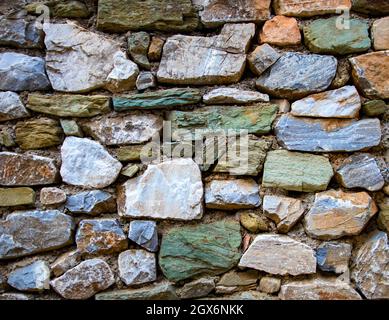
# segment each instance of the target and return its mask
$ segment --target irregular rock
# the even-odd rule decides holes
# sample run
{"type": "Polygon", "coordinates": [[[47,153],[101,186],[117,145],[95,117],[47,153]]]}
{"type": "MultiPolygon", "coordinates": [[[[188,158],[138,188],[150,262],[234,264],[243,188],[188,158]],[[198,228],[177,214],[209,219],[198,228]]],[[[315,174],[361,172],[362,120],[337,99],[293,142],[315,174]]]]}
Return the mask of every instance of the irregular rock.
{"type": "Polygon", "coordinates": [[[158,239],[157,226],[155,221],[149,221],[135,220],[130,223],[128,238],[133,241],[147,250],[151,252],[158,252],[158,239]]]}
{"type": "Polygon", "coordinates": [[[35,203],[35,193],[33,189],[25,187],[21,187],[17,188],[0,188],[0,207],[16,206],[25,205],[31,205],[35,203]]]}
{"type": "MultiPolygon", "coordinates": [[[[256,291],[251,290],[249,291],[238,292],[228,296],[218,297],[214,300],[229,300],[240,301],[244,301],[248,300],[248,301],[252,300],[256,301],[269,300],[278,300],[272,296],[256,291]]],[[[213,298],[207,298],[207,300],[211,300],[213,298]]]]}
{"type": "Polygon", "coordinates": [[[128,165],[122,169],[121,174],[122,175],[127,177],[130,178],[134,177],[139,171],[140,170],[140,166],[136,164],[130,164],[128,165]]]}
{"type": "Polygon", "coordinates": [[[98,190],[89,191],[83,192],[68,196],[65,206],[66,209],[73,213],[79,213],[91,215],[97,215],[103,213],[116,213],[116,202],[114,197],[109,193],[104,191],[98,190]]]}
{"type": "Polygon", "coordinates": [[[316,251],[317,262],[318,266],[322,271],[333,272],[337,274],[341,274],[348,271],[350,257],[351,257],[352,246],[348,243],[336,242],[325,242],[318,247],[316,251]]]}
{"type": "Polygon", "coordinates": [[[259,283],[259,289],[262,293],[263,292],[271,294],[279,292],[279,291],[281,287],[281,279],[273,277],[265,276],[266,277],[262,277],[259,283]]]}
{"type": "Polygon", "coordinates": [[[8,277],[8,284],[14,288],[20,291],[34,292],[38,292],[50,289],[50,270],[45,261],[37,261],[24,267],[19,268],[10,273],[8,277]]]}
{"type": "Polygon", "coordinates": [[[0,92],[0,122],[22,118],[29,116],[29,113],[24,106],[18,94],[10,91],[5,92],[0,92]]]}
{"type": "Polygon", "coordinates": [[[177,290],[176,289],[177,296],[181,299],[192,299],[204,297],[208,295],[210,293],[215,289],[215,279],[210,277],[204,277],[206,278],[201,278],[185,284],[184,286],[177,290]]]}
{"type": "Polygon", "coordinates": [[[27,108],[37,112],[63,117],[91,117],[109,112],[110,110],[109,103],[110,105],[110,98],[106,96],[96,95],[92,96],[76,95],[49,95],[29,94],[27,104],[27,108]]]}
{"type": "Polygon", "coordinates": [[[34,14],[41,13],[38,7],[43,5],[49,7],[50,13],[53,17],[64,18],[87,18],[91,15],[87,7],[84,2],[69,0],[71,1],[63,0],[58,1],[47,1],[35,3],[28,4],[25,8],[29,14],[34,14]]]}
{"type": "Polygon", "coordinates": [[[367,0],[352,0],[352,10],[366,14],[373,15],[385,15],[389,14],[389,5],[387,1],[388,0],[373,0],[375,1],[367,0]]]}
{"type": "Polygon", "coordinates": [[[296,19],[283,16],[275,16],[270,20],[266,21],[263,27],[259,37],[261,43],[267,43],[278,46],[290,46],[299,45],[301,42],[301,36],[299,27],[296,19]]]}
{"type": "Polygon", "coordinates": [[[378,225],[380,229],[385,231],[389,233],[389,198],[387,197],[385,197],[383,202],[378,203],[380,210],[379,215],[377,221],[378,225]]]}
{"type": "Polygon", "coordinates": [[[338,239],[345,236],[358,235],[363,229],[369,220],[376,214],[378,210],[374,201],[366,192],[352,193],[346,193],[340,190],[330,190],[315,194],[315,200],[311,208],[304,218],[305,230],[309,236],[324,240],[338,239]]]}
{"type": "Polygon", "coordinates": [[[157,74],[158,81],[162,83],[176,84],[199,85],[228,84],[238,82],[243,75],[248,47],[255,33],[255,24],[226,24],[219,35],[211,37],[188,36],[178,35],[169,38],[164,46],[162,59],[157,74]]]}
{"type": "Polygon", "coordinates": [[[67,252],[58,257],[50,267],[51,271],[54,275],[54,276],[58,277],[62,275],[69,270],[77,266],[81,261],[82,256],[80,252],[76,250],[72,250],[74,251],[67,252]]]}
{"type": "Polygon", "coordinates": [[[127,239],[121,227],[116,219],[97,219],[93,220],[82,220],[80,221],[76,236],[77,250],[83,253],[92,255],[109,254],[122,251],[127,249],[128,245],[127,239]]]}
{"type": "Polygon", "coordinates": [[[374,117],[379,116],[385,113],[387,109],[387,107],[385,101],[381,100],[372,100],[365,102],[362,106],[362,110],[363,114],[369,117],[374,117]]]}
{"type": "Polygon", "coordinates": [[[58,24],[46,23],[43,28],[46,35],[45,40],[46,50],[46,69],[53,88],[57,91],[68,92],[86,92],[101,88],[105,88],[113,92],[117,92],[129,90],[135,87],[135,82],[139,71],[137,65],[126,58],[125,54],[121,49],[121,45],[115,41],[72,24],[58,24]]]}
{"type": "Polygon", "coordinates": [[[291,108],[290,102],[286,99],[272,99],[271,102],[272,103],[277,105],[279,110],[278,109],[279,113],[286,113],[290,112],[290,108],[291,108]]]}
{"type": "Polygon", "coordinates": [[[7,216],[5,220],[0,221],[0,260],[22,257],[36,253],[48,251],[60,248],[72,243],[72,238],[74,227],[74,223],[71,217],[56,210],[36,211],[25,211],[15,212],[7,216]]]}
{"type": "Polygon", "coordinates": [[[280,54],[269,45],[266,43],[259,46],[251,53],[247,57],[248,66],[253,73],[258,76],[262,74],[266,70],[274,64],[281,56],[280,54]]]}
{"type": "Polygon", "coordinates": [[[282,146],[289,150],[316,152],[351,152],[365,149],[379,145],[381,138],[381,128],[379,119],[364,119],[359,121],[334,119],[316,119],[300,118],[289,115],[282,115],[280,119],[275,126],[275,131],[277,139],[282,146]]]}
{"type": "Polygon", "coordinates": [[[227,294],[242,290],[246,290],[255,289],[258,278],[258,271],[254,270],[249,270],[245,272],[238,272],[234,270],[224,274],[223,275],[216,285],[216,294],[227,294]]]}
{"type": "Polygon", "coordinates": [[[277,224],[277,230],[282,233],[286,233],[290,231],[293,227],[297,223],[304,213],[305,209],[301,200],[287,197],[265,195],[263,202],[263,210],[266,216],[272,220],[277,224]]]}
{"type": "Polygon", "coordinates": [[[330,86],[330,89],[338,89],[346,85],[349,81],[351,77],[351,66],[348,60],[349,59],[339,59],[338,62],[337,71],[335,77],[332,82],[330,86]]]}
{"type": "Polygon", "coordinates": [[[0,91],[42,91],[50,89],[50,83],[47,77],[45,69],[45,62],[42,58],[30,56],[13,52],[0,53],[0,91]]]}
{"type": "Polygon", "coordinates": [[[22,18],[11,18],[0,16],[0,46],[7,46],[26,49],[43,49],[43,34],[42,30],[38,28],[36,23],[33,21],[29,22],[22,18]]]}
{"type": "Polygon", "coordinates": [[[242,257],[239,263],[239,267],[245,267],[254,269],[272,274],[281,275],[290,275],[294,276],[302,274],[311,274],[316,272],[316,262],[315,253],[312,248],[287,236],[281,235],[265,234],[263,235],[258,235],[242,257]]]}
{"type": "Polygon", "coordinates": [[[262,184],[265,187],[281,188],[287,190],[303,192],[313,192],[326,190],[329,183],[333,175],[333,169],[327,157],[320,156],[309,154],[290,152],[283,150],[276,150],[268,152],[264,168],[262,184]]]}
{"type": "Polygon", "coordinates": [[[147,151],[143,152],[141,151],[146,147],[143,145],[134,145],[130,146],[125,146],[117,148],[117,152],[116,156],[119,161],[125,161],[138,162],[141,160],[142,156],[146,156],[148,154],[147,151]]]}
{"type": "Polygon", "coordinates": [[[60,120],[61,127],[66,137],[67,136],[73,136],[82,138],[83,137],[83,133],[81,129],[78,125],[76,121],[73,120],[61,119],[60,120]]]}
{"type": "Polygon", "coordinates": [[[311,17],[316,15],[337,14],[343,13],[344,10],[351,10],[351,0],[310,0],[302,2],[301,0],[276,0],[273,4],[274,9],[277,15],[281,15],[301,17],[311,17]],[[340,7],[343,11],[342,12],[338,11],[340,7]]]}
{"type": "Polygon", "coordinates": [[[144,32],[140,32],[136,33],[132,33],[128,38],[128,51],[131,57],[136,64],[141,67],[150,70],[151,66],[147,56],[150,43],[150,37],[148,33],[144,32]]]}
{"type": "Polygon", "coordinates": [[[54,187],[48,187],[46,188],[42,188],[40,192],[40,202],[44,205],[57,205],[61,204],[65,202],[67,197],[65,192],[62,190],[58,188],[54,187]]]}
{"type": "Polygon", "coordinates": [[[172,281],[178,281],[204,275],[216,275],[226,272],[237,264],[241,255],[239,247],[241,242],[240,227],[239,223],[235,221],[222,221],[224,220],[206,224],[200,224],[189,226],[179,227],[175,227],[165,234],[162,240],[161,249],[159,255],[159,264],[166,278],[172,281]]]}
{"type": "Polygon", "coordinates": [[[235,88],[218,88],[214,89],[203,96],[204,103],[210,105],[215,104],[215,105],[219,104],[223,105],[224,104],[248,104],[258,102],[269,102],[269,96],[258,92],[254,91],[243,90],[235,88]]]}
{"type": "Polygon", "coordinates": [[[349,60],[352,66],[352,77],[355,84],[362,92],[367,97],[373,99],[389,99],[389,79],[387,76],[389,72],[389,50],[386,51],[374,52],[351,58],[349,60]]]}
{"type": "Polygon", "coordinates": [[[5,127],[4,127],[0,129],[0,145],[7,147],[12,147],[16,146],[16,144],[13,137],[14,136],[14,132],[13,128],[5,127]]]}
{"type": "Polygon", "coordinates": [[[361,100],[357,90],[354,86],[346,86],[339,89],[329,91],[312,95],[296,102],[292,103],[291,108],[291,114],[295,116],[331,118],[354,118],[358,117],[361,106],[361,100]]]}
{"type": "Polygon", "coordinates": [[[144,250],[128,250],[119,254],[118,260],[119,274],[121,279],[127,286],[147,283],[152,282],[156,280],[156,261],[155,254],[148,252],[144,250]]]}
{"type": "Polygon", "coordinates": [[[114,182],[120,173],[122,166],[120,162],[115,159],[98,143],[89,139],[72,137],[67,137],[62,145],[61,150],[62,165],[60,170],[63,181],[68,184],[90,188],[103,188],[108,186],[114,182]]]}
{"type": "Polygon", "coordinates": [[[337,60],[331,56],[324,56],[312,54],[306,54],[291,52],[285,54],[259,77],[256,82],[256,86],[261,90],[273,96],[293,100],[302,98],[310,94],[320,92],[326,90],[330,85],[336,73],[337,67],[337,60]]]}
{"type": "MultiPolygon", "coordinates": [[[[5,277],[6,276],[4,276],[0,274],[0,293],[3,293],[7,288],[8,286],[7,281],[5,277]]],[[[2,295],[0,294],[0,301],[2,295]]]]}
{"type": "Polygon", "coordinates": [[[145,90],[149,88],[152,88],[156,86],[156,80],[152,72],[144,71],[139,73],[136,83],[137,90],[141,91],[145,90]]]}
{"type": "Polygon", "coordinates": [[[367,51],[371,47],[371,42],[369,36],[369,26],[367,22],[359,19],[349,19],[347,22],[347,26],[340,25],[339,17],[334,17],[327,19],[318,19],[303,28],[305,43],[310,51],[315,53],[334,54],[339,54],[343,55],[367,51]]]}
{"type": "Polygon", "coordinates": [[[254,211],[241,211],[239,217],[240,215],[240,222],[242,226],[251,232],[254,233],[264,232],[269,230],[269,225],[265,217],[262,216],[258,214],[254,211]]]}
{"type": "Polygon", "coordinates": [[[337,171],[336,176],[341,185],[347,188],[363,188],[369,191],[377,191],[383,188],[385,182],[380,170],[374,157],[373,157],[368,154],[360,154],[356,155],[352,155],[344,161],[342,165],[337,171]]]}
{"type": "Polygon", "coordinates": [[[21,186],[44,185],[55,183],[58,179],[58,168],[57,168],[54,160],[50,158],[33,155],[20,154],[9,152],[0,152],[0,185],[7,186],[21,186]]]}
{"type": "Polygon", "coordinates": [[[98,292],[106,289],[115,283],[114,275],[109,266],[106,262],[100,259],[91,259],[82,262],[78,265],[68,271],[60,277],[53,280],[50,283],[54,290],[64,298],[67,299],[78,300],[90,298],[98,292]]]}
{"type": "Polygon", "coordinates": [[[154,62],[156,61],[160,61],[162,54],[163,47],[166,40],[158,36],[153,36],[151,39],[150,45],[148,51],[148,58],[149,60],[154,62]]]}

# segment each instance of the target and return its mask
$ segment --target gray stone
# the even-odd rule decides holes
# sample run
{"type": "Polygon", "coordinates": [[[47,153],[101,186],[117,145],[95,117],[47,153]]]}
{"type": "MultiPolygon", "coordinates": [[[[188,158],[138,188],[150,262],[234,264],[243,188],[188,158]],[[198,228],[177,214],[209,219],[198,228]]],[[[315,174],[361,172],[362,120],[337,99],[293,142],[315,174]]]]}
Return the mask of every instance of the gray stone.
{"type": "Polygon", "coordinates": [[[8,277],[8,284],[14,288],[20,291],[37,292],[50,289],[50,269],[44,261],[37,261],[33,263],[24,267],[19,268],[10,273],[8,277]]]}
{"type": "Polygon", "coordinates": [[[237,88],[231,88],[225,87],[227,88],[220,88],[214,89],[203,96],[203,100],[205,104],[211,105],[226,104],[248,104],[258,102],[269,102],[269,97],[267,94],[263,94],[255,91],[242,90],[237,88]]]}
{"type": "Polygon", "coordinates": [[[128,52],[133,60],[137,64],[141,67],[150,70],[151,66],[147,56],[148,52],[148,49],[150,45],[150,37],[148,33],[144,32],[139,32],[133,33],[128,37],[128,52]]]}
{"type": "Polygon", "coordinates": [[[8,17],[0,16],[0,46],[7,46],[19,48],[39,49],[43,49],[43,34],[42,30],[38,28],[36,22],[32,21],[28,22],[23,18],[12,18],[8,17]]]}
{"type": "Polygon", "coordinates": [[[135,220],[130,222],[129,233],[128,235],[129,239],[133,241],[147,250],[153,252],[158,252],[158,241],[157,224],[153,221],[149,221],[135,220]]]}
{"type": "Polygon", "coordinates": [[[325,242],[318,247],[316,251],[317,262],[318,266],[322,271],[333,272],[337,274],[341,274],[348,271],[349,266],[349,262],[351,255],[352,247],[349,243],[335,242],[325,242]]]}
{"type": "Polygon", "coordinates": [[[72,250],[74,251],[67,252],[58,257],[51,265],[50,267],[51,271],[54,275],[54,276],[58,277],[62,275],[69,270],[75,267],[80,263],[82,258],[82,254],[78,251],[76,250],[72,250]]]}
{"type": "Polygon", "coordinates": [[[29,113],[24,106],[18,94],[8,91],[6,92],[0,92],[0,122],[17,119],[22,118],[29,116],[29,113]]]}
{"type": "Polygon", "coordinates": [[[204,297],[208,295],[210,293],[215,289],[215,279],[211,277],[207,277],[205,278],[201,278],[187,283],[182,287],[176,290],[177,295],[181,299],[192,299],[204,297]]]}
{"type": "Polygon", "coordinates": [[[281,287],[281,279],[273,277],[266,276],[261,278],[259,283],[259,287],[258,289],[262,292],[268,293],[271,294],[279,292],[279,291],[281,287]]]}
{"type": "Polygon", "coordinates": [[[264,44],[259,46],[251,53],[247,56],[247,60],[249,68],[254,74],[259,76],[276,62],[281,56],[279,53],[268,44],[264,44]]]}
{"type": "Polygon", "coordinates": [[[140,72],[136,81],[136,86],[139,91],[145,90],[149,88],[152,88],[156,86],[156,80],[153,74],[153,73],[146,71],[142,72],[140,72]]]}
{"type": "Polygon", "coordinates": [[[92,190],[68,196],[65,205],[66,209],[73,213],[81,213],[91,215],[97,215],[103,213],[116,213],[116,202],[114,197],[109,193],[105,191],[97,190],[92,190]]]}

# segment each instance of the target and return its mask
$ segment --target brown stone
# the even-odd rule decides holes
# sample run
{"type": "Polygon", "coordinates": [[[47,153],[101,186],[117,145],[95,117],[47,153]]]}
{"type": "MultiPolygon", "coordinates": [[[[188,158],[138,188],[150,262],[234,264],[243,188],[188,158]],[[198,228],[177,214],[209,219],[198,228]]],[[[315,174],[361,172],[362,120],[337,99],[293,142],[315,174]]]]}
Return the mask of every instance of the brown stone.
{"type": "Polygon", "coordinates": [[[377,50],[389,50],[389,17],[386,17],[375,21],[372,27],[372,33],[374,49],[377,50]]]}
{"type": "Polygon", "coordinates": [[[296,19],[282,16],[275,16],[272,20],[266,21],[260,34],[260,43],[268,43],[273,45],[282,46],[290,46],[297,45],[301,43],[301,34],[299,28],[298,23],[296,19]]]}
{"type": "Polygon", "coordinates": [[[317,15],[335,14],[339,8],[347,9],[351,9],[351,0],[303,0],[305,1],[297,0],[274,0],[273,5],[274,9],[277,15],[281,15],[301,17],[309,17],[317,15]]]}
{"type": "Polygon", "coordinates": [[[157,36],[153,36],[151,40],[150,45],[148,51],[148,59],[151,61],[159,61],[161,58],[163,48],[164,42],[165,44],[165,39],[162,38],[157,36]]]}
{"type": "Polygon", "coordinates": [[[44,205],[56,205],[61,204],[65,202],[67,197],[65,192],[62,190],[58,188],[54,187],[48,187],[46,188],[42,188],[40,194],[40,202],[44,205]]]}
{"type": "Polygon", "coordinates": [[[266,277],[262,277],[259,284],[259,289],[261,292],[270,293],[268,294],[276,293],[280,290],[281,284],[281,279],[273,277],[265,276],[266,277]]]}

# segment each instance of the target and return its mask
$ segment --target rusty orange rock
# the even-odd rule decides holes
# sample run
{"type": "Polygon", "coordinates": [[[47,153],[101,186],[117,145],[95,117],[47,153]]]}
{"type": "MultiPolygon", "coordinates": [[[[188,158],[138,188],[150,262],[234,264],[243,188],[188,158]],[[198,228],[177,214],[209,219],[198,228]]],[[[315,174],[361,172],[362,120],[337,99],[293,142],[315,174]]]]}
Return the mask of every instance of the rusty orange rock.
{"type": "Polygon", "coordinates": [[[264,24],[263,28],[260,34],[260,43],[267,43],[280,46],[288,46],[297,45],[301,43],[301,34],[299,28],[298,23],[296,19],[283,16],[277,16],[272,19],[268,21],[264,24]]]}

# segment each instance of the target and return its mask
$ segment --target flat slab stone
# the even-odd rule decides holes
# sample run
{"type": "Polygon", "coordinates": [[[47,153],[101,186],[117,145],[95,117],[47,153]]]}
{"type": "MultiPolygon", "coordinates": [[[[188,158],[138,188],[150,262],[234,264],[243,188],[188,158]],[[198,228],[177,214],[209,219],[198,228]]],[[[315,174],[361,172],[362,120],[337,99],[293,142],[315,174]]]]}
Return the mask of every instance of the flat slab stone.
{"type": "Polygon", "coordinates": [[[227,221],[223,220],[207,224],[200,224],[189,226],[175,227],[163,236],[159,257],[159,264],[165,277],[172,281],[179,281],[203,275],[215,275],[223,273],[236,266],[241,255],[240,252],[241,236],[239,223],[235,221],[227,221]]]}
{"type": "Polygon", "coordinates": [[[75,267],[81,262],[82,258],[82,253],[76,250],[74,250],[65,253],[61,255],[51,264],[50,268],[55,277],[58,277],[62,275],[69,270],[75,267]]]}
{"type": "Polygon", "coordinates": [[[389,14],[389,3],[385,0],[373,0],[375,1],[367,0],[352,0],[352,10],[366,14],[377,16],[385,15],[389,14]]]}
{"type": "Polygon", "coordinates": [[[215,289],[215,279],[211,277],[204,277],[206,278],[201,278],[187,283],[176,291],[177,294],[180,299],[191,299],[205,297],[215,289]]]}
{"type": "Polygon", "coordinates": [[[120,216],[130,218],[145,218],[186,220],[201,219],[203,212],[203,187],[200,170],[197,164],[191,159],[183,159],[185,158],[166,161],[156,165],[149,165],[144,174],[136,178],[129,180],[119,188],[118,201],[118,212],[120,216]]]}
{"type": "Polygon", "coordinates": [[[359,121],[335,119],[316,119],[300,118],[289,115],[282,115],[275,127],[275,132],[280,145],[287,149],[291,150],[313,152],[352,152],[367,149],[379,145],[381,140],[381,128],[379,119],[364,119],[359,121]]]}
{"type": "Polygon", "coordinates": [[[14,288],[20,291],[35,292],[39,292],[50,289],[50,270],[46,262],[42,261],[37,261],[24,267],[19,268],[15,270],[8,275],[8,284],[14,288]]]}
{"type": "Polygon", "coordinates": [[[49,7],[51,15],[55,17],[62,18],[88,18],[91,14],[88,8],[84,2],[71,0],[71,1],[64,0],[54,1],[49,0],[49,1],[38,2],[34,2],[29,4],[25,6],[25,10],[30,14],[36,15],[41,12],[37,9],[39,5],[44,5],[49,7]]]}
{"type": "Polygon", "coordinates": [[[349,262],[351,257],[352,247],[349,243],[335,242],[324,242],[317,248],[316,252],[318,267],[323,271],[329,272],[333,272],[337,274],[341,274],[348,271],[349,267],[349,262]]]}
{"type": "Polygon", "coordinates": [[[17,258],[33,254],[52,250],[60,248],[72,243],[73,239],[74,221],[71,217],[57,210],[52,210],[42,211],[36,210],[34,211],[19,211],[8,215],[5,220],[0,221],[0,260],[17,258]]]}
{"type": "Polygon", "coordinates": [[[158,82],[162,83],[196,85],[228,84],[238,82],[243,75],[248,47],[255,33],[255,24],[225,24],[219,35],[211,37],[190,36],[176,35],[168,38],[164,46],[162,58],[157,74],[158,82]]]}
{"type": "Polygon", "coordinates": [[[281,56],[279,53],[268,44],[265,43],[259,46],[252,52],[247,56],[247,62],[250,69],[255,75],[260,75],[266,70],[274,64],[281,56]]]}
{"type": "Polygon", "coordinates": [[[357,90],[354,86],[346,86],[339,89],[329,91],[312,95],[291,104],[291,114],[295,116],[329,118],[354,118],[358,117],[361,106],[361,100],[357,90]]]}
{"type": "Polygon", "coordinates": [[[316,272],[316,259],[314,250],[307,245],[300,242],[296,241],[289,237],[282,235],[265,234],[261,235],[258,235],[248,249],[243,255],[239,263],[239,267],[245,267],[254,269],[272,274],[281,275],[290,275],[294,276],[302,274],[311,274],[316,272]]]}
{"type": "Polygon", "coordinates": [[[147,283],[155,281],[157,277],[156,264],[156,258],[154,253],[151,253],[144,250],[128,250],[119,254],[118,261],[119,270],[119,274],[121,279],[127,286],[147,283]]]}
{"type": "Polygon", "coordinates": [[[24,106],[18,94],[10,91],[5,92],[0,92],[0,122],[18,119],[28,117],[29,113],[24,106]]]}
{"type": "Polygon", "coordinates": [[[346,193],[341,190],[330,190],[315,194],[315,200],[311,208],[305,216],[304,221],[305,230],[308,235],[314,238],[326,240],[338,239],[345,236],[349,236],[358,235],[364,228],[367,222],[379,211],[374,201],[366,192],[352,193],[346,193]]]}
{"type": "Polygon", "coordinates": [[[57,205],[61,204],[65,202],[67,198],[66,193],[62,190],[58,188],[54,187],[45,187],[47,188],[42,188],[40,192],[40,202],[44,205],[57,205]]]}
{"type": "Polygon", "coordinates": [[[351,9],[351,0],[309,0],[305,1],[297,0],[275,0],[273,4],[274,9],[277,15],[281,15],[301,17],[310,17],[318,15],[334,14],[336,13],[340,14],[341,13],[336,11],[340,8],[345,9],[351,9]]]}
{"type": "Polygon", "coordinates": [[[301,153],[291,152],[284,150],[277,150],[268,152],[264,167],[264,171],[262,185],[265,187],[281,188],[287,190],[304,192],[325,191],[333,175],[333,170],[328,158],[321,156],[301,153]]]}
{"type": "Polygon", "coordinates": [[[32,188],[24,187],[15,188],[0,188],[0,207],[16,206],[23,205],[31,205],[35,203],[35,192],[32,188]]]}
{"type": "Polygon", "coordinates": [[[158,238],[157,225],[155,221],[149,221],[135,220],[130,223],[128,238],[147,250],[151,252],[158,252],[158,238]]]}
{"type": "Polygon", "coordinates": [[[116,213],[116,202],[114,197],[108,192],[100,190],[93,190],[89,191],[83,192],[68,196],[65,205],[66,209],[73,213],[80,213],[92,215],[97,215],[103,213],[116,213]]]}
{"type": "Polygon", "coordinates": [[[264,94],[254,91],[243,90],[235,88],[218,88],[212,90],[203,96],[203,100],[205,104],[211,105],[226,104],[248,104],[258,102],[268,102],[271,100],[267,94],[264,94]]]}
{"type": "Polygon", "coordinates": [[[326,90],[330,85],[335,76],[337,69],[337,61],[334,57],[312,54],[306,54],[291,52],[287,52],[279,59],[257,79],[256,84],[258,89],[273,96],[293,100],[305,97],[310,94],[320,92],[326,90]]]}

